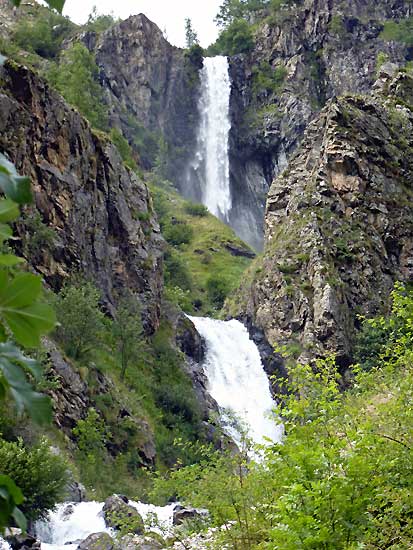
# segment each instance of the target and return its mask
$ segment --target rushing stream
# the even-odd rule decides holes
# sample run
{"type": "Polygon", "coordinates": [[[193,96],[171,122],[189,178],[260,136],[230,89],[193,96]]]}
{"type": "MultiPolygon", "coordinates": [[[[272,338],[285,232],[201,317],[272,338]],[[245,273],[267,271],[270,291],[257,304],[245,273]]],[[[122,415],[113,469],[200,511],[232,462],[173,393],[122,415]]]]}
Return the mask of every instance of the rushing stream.
{"type": "MultiPolygon", "coordinates": [[[[255,344],[250,338],[246,327],[236,320],[222,321],[206,318],[190,317],[199,332],[206,342],[206,352],[204,367],[209,385],[208,390],[219,406],[224,427],[237,444],[241,445],[242,438],[238,425],[232,421],[232,415],[238,419],[254,443],[265,443],[266,438],[275,441],[280,441],[283,432],[282,427],[271,414],[274,404],[270,391],[268,378],[264,371],[259,352],[255,344]]],[[[79,541],[96,532],[112,532],[105,525],[102,513],[103,503],[95,502],[84,502],[76,504],[62,503],[50,514],[48,522],[37,523],[36,529],[37,535],[42,544],[42,550],[76,550],[79,541]]],[[[167,530],[172,527],[173,511],[176,503],[163,507],[156,507],[151,505],[129,501],[136,508],[145,520],[155,513],[161,526],[167,530]]]]}
{"type": "Polygon", "coordinates": [[[229,134],[231,126],[230,119],[230,102],[231,86],[228,69],[228,61],[225,56],[206,57],[200,74],[201,82],[199,103],[200,121],[194,159],[189,170],[190,186],[193,182],[193,176],[198,180],[201,191],[201,200],[211,213],[225,221],[232,206],[230,186],[229,167],[229,134]]]}

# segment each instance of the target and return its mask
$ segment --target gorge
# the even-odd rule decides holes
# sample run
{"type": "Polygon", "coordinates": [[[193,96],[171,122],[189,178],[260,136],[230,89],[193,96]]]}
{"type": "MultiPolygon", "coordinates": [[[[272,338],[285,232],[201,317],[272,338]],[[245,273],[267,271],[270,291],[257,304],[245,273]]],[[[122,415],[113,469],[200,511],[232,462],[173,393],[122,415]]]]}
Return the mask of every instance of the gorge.
{"type": "MultiPolygon", "coordinates": [[[[204,51],[196,42],[183,49],[171,45],[157,26],[141,13],[122,21],[96,14],[80,27],[50,9],[30,1],[13,10],[10,0],[0,2],[0,76],[0,473],[15,480],[27,499],[17,502],[44,549],[114,550],[204,548],[255,550],[410,549],[413,538],[411,517],[411,386],[413,247],[413,141],[412,4],[407,0],[285,0],[228,0],[221,8],[222,26],[217,42],[204,51]],[[46,404],[50,399],[52,424],[37,425],[32,403],[46,404]],[[33,199],[18,197],[19,179],[14,172],[30,177],[33,199]],[[149,520],[155,510],[168,525],[162,533],[149,520]],[[22,392],[21,406],[30,415],[14,414],[13,403],[22,392]],[[18,324],[33,309],[37,320],[18,324]],[[21,299],[13,290],[27,280],[21,299]],[[245,436],[258,446],[258,452],[246,445],[245,436]],[[104,533],[97,542],[87,537],[104,533]]],[[[14,550],[21,542],[9,539],[14,550]]]]}

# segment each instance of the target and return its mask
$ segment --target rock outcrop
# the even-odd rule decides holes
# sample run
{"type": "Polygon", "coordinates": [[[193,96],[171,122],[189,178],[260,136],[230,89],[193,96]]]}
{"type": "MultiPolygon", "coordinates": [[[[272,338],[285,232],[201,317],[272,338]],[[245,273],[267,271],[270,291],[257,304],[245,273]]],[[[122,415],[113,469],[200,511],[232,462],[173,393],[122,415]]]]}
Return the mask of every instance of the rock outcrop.
{"type": "Polygon", "coordinates": [[[107,527],[113,528],[116,530],[122,530],[131,533],[142,534],[144,531],[144,522],[138,511],[131,505],[126,497],[118,495],[113,495],[105,501],[102,511],[107,527]]]}
{"type": "Polygon", "coordinates": [[[275,15],[257,26],[255,47],[250,54],[232,57],[230,61],[233,86],[231,99],[232,123],[230,151],[231,181],[234,206],[230,216],[230,222],[240,236],[257,247],[262,246],[263,224],[266,196],[273,178],[285,168],[288,160],[299,145],[306,127],[330,98],[349,93],[367,93],[376,78],[379,57],[403,65],[412,58],[412,49],[408,44],[384,40],[381,34],[385,20],[397,20],[412,15],[412,4],[406,0],[379,0],[375,2],[355,0],[302,0],[294,3],[286,3],[275,15]]]}
{"type": "Polygon", "coordinates": [[[262,262],[257,266],[249,292],[244,288],[240,290],[232,313],[243,316],[263,331],[270,344],[287,344],[294,355],[306,359],[329,352],[337,354],[339,363],[344,367],[351,361],[355,329],[359,325],[358,314],[371,316],[386,309],[390,290],[396,280],[413,282],[413,207],[412,203],[413,161],[413,77],[401,72],[393,80],[382,73],[378,91],[372,96],[348,96],[331,100],[307,129],[301,146],[292,158],[288,167],[273,183],[268,198],[266,216],[266,245],[262,262]]]}
{"type": "Polygon", "coordinates": [[[95,54],[100,71],[100,78],[110,111],[111,126],[122,128],[124,134],[140,156],[145,168],[151,167],[158,153],[159,139],[163,136],[165,150],[161,153],[165,158],[164,174],[173,180],[177,187],[181,189],[182,175],[193,146],[198,118],[197,102],[199,81],[198,72],[202,64],[202,59],[192,58],[181,49],[173,46],[165,39],[161,30],[142,13],[131,17],[115,25],[100,35],[89,33],[81,38],[95,54]]]}
{"type": "MultiPolygon", "coordinates": [[[[54,230],[56,238],[55,245],[48,250],[40,245],[34,266],[53,289],[58,290],[69,275],[76,272],[93,281],[99,287],[106,308],[111,311],[116,303],[117,297],[126,289],[140,302],[145,330],[149,334],[155,331],[159,322],[162,285],[162,239],[147,187],[138,177],[124,166],[116,148],[102,135],[93,131],[87,122],[41,79],[28,69],[7,61],[0,71],[0,149],[8,155],[19,171],[32,179],[36,206],[41,216],[42,222],[54,230]]],[[[24,226],[19,226],[20,237],[25,238],[24,226]]]]}

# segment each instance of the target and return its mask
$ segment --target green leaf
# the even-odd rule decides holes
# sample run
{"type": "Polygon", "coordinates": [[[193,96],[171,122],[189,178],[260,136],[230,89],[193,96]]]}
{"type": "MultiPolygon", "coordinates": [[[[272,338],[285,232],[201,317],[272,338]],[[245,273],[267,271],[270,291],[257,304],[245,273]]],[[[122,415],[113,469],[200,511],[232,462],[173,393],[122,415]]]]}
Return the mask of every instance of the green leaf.
{"type": "Polygon", "coordinates": [[[0,224],[0,244],[1,244],[5,241],[11,238],[13,234],[11,229],[8,225],[2,224],[0,224]]]}
{"type": "Polygon", "coordinates": [[[57,10],[60,14],[62,12],[65,2],[65,0],[46,0],[47,4],[53,9],[57,10]]]}
{"type": "Polygon", "coordinates": [[[16,203],[10,199],[4,199],[0,201],[0,221],[1,223],[13,221],[15,219],[19,216],[19,209],[16,203]]]}
{"type": "Polygon", "coordinates": [[[24,259],[11,254],[1,254],[0,257],[0,266],[11,267],[16,265],[20,263],[24,263],[24,259]]]}
{"type": "MultiPolygon", "coordinates": [[[[60,13],[62,12],[65,2],[65,0],[45,0],[47,4],[48,4],[50,8],[55,9],[60,13]]],[[[10,0],[13,5],[17,7],[21,5],[21,0],[10,0]]]]}
{"type": "Polygon", "coordinates": [[[4,320],[6,324],[12,332],[17,342],[26,347],[34,347],[39,344],[40,336],[54,328],[56,321],[54,311],[49,305],[37,302],[42,289],[42,285],[40,277],[26,273],[19,274],[10,279],[5,271],[0,271],[0,315],[4,320]]]}
{"type": "Polygon", "coordinates": [[[0,487],[5,488],[9,498],[11,497],[16,505],[18,505],[22,503],[24,499],[23,495],[19,487],[17,487],[13,480],[9,476],[5,475],[0,475],[0,487]]]}
{"type": "Polygon", "coordinates": [[[18,507],[15,507],[12,516],[15,521],[17,526],[24,532],[28,531],[27,530],[27,519],[18,507]]]}
{"type": "MultiPolygon", "coordinates": [[[[33,360],[19,354],[19,360],[12,362],[9,351],[11,344],[7,343],[5,344],[0,344],[0,370],[8,385],[8,389],[16,404],[19,412],[26,411],[36,423],[41,424],[50,422],[52,417],[52,411],[50,399],[46,396],[34,391],[29,383],[27,382],[25,374],[20,364],[30,369],[33,360]]],[[[18,351],[16,347],[16,355],[18,351]]]]}
{"type": "Polygon", "coordinates": [[[18,175],[14,166],[4,155],[0,153],[0,188],[8,198],[19,204],[31,203],[32,197],[30,179],[27,177],[23,177],[18,175]]]}

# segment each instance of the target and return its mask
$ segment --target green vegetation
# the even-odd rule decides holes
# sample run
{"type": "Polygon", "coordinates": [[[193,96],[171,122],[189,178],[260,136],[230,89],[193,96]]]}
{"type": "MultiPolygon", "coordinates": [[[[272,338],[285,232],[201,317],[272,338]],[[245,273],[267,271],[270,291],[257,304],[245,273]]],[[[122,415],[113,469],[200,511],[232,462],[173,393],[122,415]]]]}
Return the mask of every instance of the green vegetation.
{"type": "Polygon", "coordinates": [[[81,282],[65,286],[60,292],[55,300],[55,307],[59,324],[56,330],[56,337],[59,342],[67,354],[75,360],[87,361],[93,352],[102,342],[105,325],[105,318],[99,307],[100,293],[91,283],[84,283],[81,282]]]}
{"type": "Polygon", "coordinates": [[[35,53],[41,57],[54,60],[60,51],[62,42],[72,34],[75,26],[69,19],[47,9],[38,9],[35,16],[29,20],[25,18],[20,21],[17,26],[13,36],[14,42],[21,48],[29,52],[35,53]]]}
{"type": "Polygon", "coordinates": [[[55,454],[46,440],[42,440],[39,444],[28,449],[21,440],[14,442],[10,442],[0,439],[0,462],[2,473],[11,477],[22,491],[25,496],[21,509],[28,520],[35,520],[45,516],[49,510],[62,500],[65,495],[65,490],[68,479],[67,466],[60,456],[55,454]]]}
{"type": "Polygon", "coordinates": [[[50,82],[63,96],[68,102],[78,109],[80,113],[88,119],[92,126],[101,130],[107,130],[108,126],[108,115],[107,108],[104,103],[103,91],[98,81],[98,77],[99,71],[95,61],[94,55],[81,43],[76,43],[70,49],[63,52],[60,59],[59,64],[50,69],[48,76],[50,82]]]}
{"type": "Polygon", "coordinates": [[[390,323],[393,327],[390,338],[383,338],[381,354],[369,372],[354,366],[350,389],[343,393],[340,388],[340,377],[333,358],[317,362],[314,368],[301,365],[291,367],[289,381],[279,381],[288,394],[281,395],[277,413],[283,418],[286,435],[282,444],[273,444],[263,449],[264,459],[262,463],[249,462],[245,451],[235,457],[204,448],[204,459],[197,465],[173,471],[167,477],[156,481],[154,495],[161,499],[175,495],[181,501],[209,508],[212,525],[218,528],[216,546],[247,549],[312,550],[319,547],[328,550],[365,548],[371,550],[375,548],[408,549],[413,544],[413,527],[411,515],[413,483],[412,458],[413,443],[411,430],[413,410],[411,406],[413,379],[411,360],[413,315],[413,294],[400,285],[395,286],[391,319],[377,318],[372,324],[390,323]]]}
{"type": "Polygon", "coordinates": [[[125,138],[120,130],[116,128],[112,128],[110,132],[110,137],[112,141],[116,146],[120,154],[123,161],[127,167],[134,171],[137,171],[138,167],[136,162],[133,156],[133,153],[128,141],[125,138]]]}
{"type": "Polygon", "coordinates": [[[190,18],[186,18],[185,21],[185,29],[186,47],[189,49],[199,44],[199,42],[197,34],[194,30],[192,26],[192,22],[190,18]]]}
{"type": "Polygon", "coordinates": [[[252,78],[253,82],[252,86],[254,95],[258,95],[264,92],[267,94],[278,94],[282,91],[283,85],[287,75],[287,69],[283,66],[278,66],[274,68],[267,62],[263,62],[258,66],[254,66],[252,70],[253,77],[252,78]]]}
{"type": "Polygon", "coordinates": [[[86,30],[89,31],[99,33],[103,32],[112,26],[117,22],[113,15],[109,14],[98,14],[96,6],[94,6],[91,13],[89,14],[87,23],[86,24],[86,30]]]}
{"type": "Polygon", "coordinates": [[[333,34],[337,35],[339,37],[343,37],[346,33],[346,29],[344,23],[343,16],[339,15],[340,14],[337,14],[333,15],[329,24],[329,31],[333,34]]]}
{"type": "Polygon", "coordinates": [[[243,19],[238,19],[233,21],[230,25],[221,32],[216,42],[208,48],[207,53],[212,56],[217,55],[225,55],[227,56],[250,52],[254,46],[254,41],[253,32],[248,22],[243,19]]]}
{"type": "Polygon", "coordinates": [[[237,286],[251,259],[232,255],[226,245],[235,246],[243,250],[249,251],[248,247],[236,237],[231,229],[206,211],[205,207],[184,201],[167,181],[161,184],[151,181],[150,186],[156,211],[159,217],[163,234],[170,245],[165,255],[165,278],[167,298],[189,312],[196,311],[200,313],[216,316],[226,295],[237,286]]]}
{"type": "Polygon", "coordinates": [[[388,41],[394,41],[403,43],[409,46],[413,46],[413,17],[409,17],[398,22],[391,20],[386,20],[383,24],[383,29],[380,36],[383,40],[388,41]]]}

